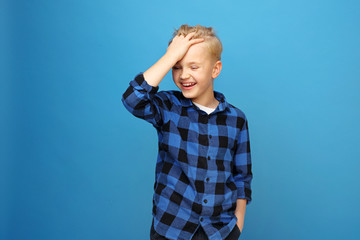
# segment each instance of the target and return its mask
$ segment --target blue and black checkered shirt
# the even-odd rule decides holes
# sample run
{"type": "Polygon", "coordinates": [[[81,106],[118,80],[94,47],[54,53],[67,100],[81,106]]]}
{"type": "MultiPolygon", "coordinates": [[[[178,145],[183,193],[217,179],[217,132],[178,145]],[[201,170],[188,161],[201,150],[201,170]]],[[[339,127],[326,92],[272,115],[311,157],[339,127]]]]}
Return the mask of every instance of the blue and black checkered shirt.
{"type": "Polygon", "coordinates": [[[214,91],[215,97],[219,102],[218,108],[209,115],[193,104],[191,100],[184,97],[180,91],[158,91],[158,87],[153,87],[146,82],[141,72],[131,82],[122,98],[123,104],[132,114],[149,122],[156,128],[158,135],[158,146],[159,150],[157,159],[152,211],[155,231],[169,239],[178,239],[189,240],[201,224],[209,239],[214,240],[225,239],[234,227],[237,221],[235,213],[237,199],[247,199],[247,205],[251,200],[251,184],[252,176],[248,124],[244,113],[227,102],[223,94],[214,91]]]}

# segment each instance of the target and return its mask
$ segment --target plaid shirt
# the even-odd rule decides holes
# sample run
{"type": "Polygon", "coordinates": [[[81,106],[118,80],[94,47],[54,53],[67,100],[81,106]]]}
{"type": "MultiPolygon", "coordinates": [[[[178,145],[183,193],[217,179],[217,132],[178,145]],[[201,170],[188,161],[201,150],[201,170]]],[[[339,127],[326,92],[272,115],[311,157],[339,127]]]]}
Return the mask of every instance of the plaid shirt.
{"type": "Polygon", "coordinates": [[[158,147],[159,151],[157,159],[152,211],[155,231],[169,239],[191,239],[200,223],[210,240],[225,239],[235,226],[237,219],[234,213],[237,199],[247,199],[248,204],[251,200],[251,182],[252,178],[249,136],[247,120],[243,112],[226,101],[224,95],[214,90],[215,98],[220,102],[216,110],[209,115],[194,105],[191,100],[186,98],[178,91],[158,91],[158,87],[153,87],[146,82],[141,72],[131,82],[122,98],[123,105],[135,116],[143,119],[150,123],[156,128],[158,135],[158,147]]]}

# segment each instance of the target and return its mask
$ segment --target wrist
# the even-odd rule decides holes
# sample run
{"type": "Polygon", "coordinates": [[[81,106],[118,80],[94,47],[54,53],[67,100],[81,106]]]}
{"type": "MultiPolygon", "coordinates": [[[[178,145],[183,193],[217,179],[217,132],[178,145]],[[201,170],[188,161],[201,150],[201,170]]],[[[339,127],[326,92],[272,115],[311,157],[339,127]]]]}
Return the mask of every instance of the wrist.
{"type": "Polygon", "coordinates": [[[178,58],[180,57],[175,54],[171,52],[167,51],[164,55],[163,57],[166,59],[166,62],[170,63],[172,67],[181,59],[178,58]]]}

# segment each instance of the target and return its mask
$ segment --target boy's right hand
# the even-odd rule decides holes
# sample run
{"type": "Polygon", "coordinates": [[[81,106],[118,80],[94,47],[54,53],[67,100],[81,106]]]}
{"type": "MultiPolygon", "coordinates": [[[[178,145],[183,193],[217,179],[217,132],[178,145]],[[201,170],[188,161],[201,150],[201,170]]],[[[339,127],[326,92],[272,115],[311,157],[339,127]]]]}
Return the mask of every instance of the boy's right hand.
{"type": "Polygon", "coordinates": [[[203,42],[205,40],[204,38],[192,39],[196,32],[192,32],[185,36],[182,36],[184,35],[174,37],[170,45],[168,46],[166,54],[170,56],[176,60],[176,62],[180,61],[185,55],[188,50],[192,45],[203,42]]]}
{"type": "Polygon", "coordinates": [[[145,79],[148,84],[156,88],[162,80],[175,64],[183,58],[190,47],[195,44],[203,42],[206,39],[202,38],[196,39],[191,39],[195,35],[195,31],[185,36],[175,36],[172,41],[170,45],[168,46],[167,51],[163,57],[156,62],[156,63],[143,73],[145,79]]]}

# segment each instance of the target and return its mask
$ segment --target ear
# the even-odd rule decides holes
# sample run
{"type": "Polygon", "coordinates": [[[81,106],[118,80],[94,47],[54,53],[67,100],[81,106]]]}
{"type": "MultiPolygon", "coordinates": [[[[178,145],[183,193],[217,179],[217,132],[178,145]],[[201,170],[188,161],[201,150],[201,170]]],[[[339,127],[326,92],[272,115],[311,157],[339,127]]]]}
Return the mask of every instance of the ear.
{"type": "Polygon", "coordinates": [[[213,79],[217,78],[221,71],[222,67],[222,63],[219,59],[215,64],[212,71],[212,77],[213,79]]]}

